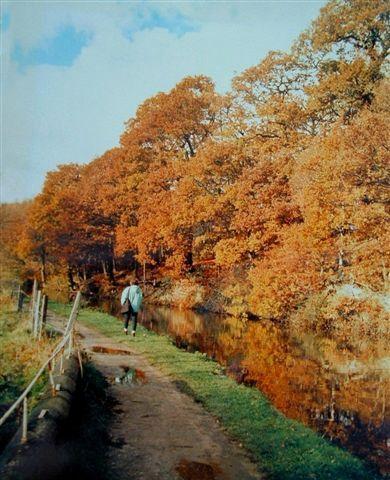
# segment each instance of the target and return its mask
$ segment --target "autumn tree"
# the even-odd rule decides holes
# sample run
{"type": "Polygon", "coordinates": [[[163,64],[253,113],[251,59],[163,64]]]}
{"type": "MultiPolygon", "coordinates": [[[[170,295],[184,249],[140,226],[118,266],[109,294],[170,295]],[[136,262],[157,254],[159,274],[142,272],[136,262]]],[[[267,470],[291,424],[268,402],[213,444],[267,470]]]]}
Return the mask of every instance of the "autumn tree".
{"type": "Polygon", "coordinates": [[[388,67],[388,55],[390,43],[389,31],[390,11],[386,0],[332,0],[321,9],[319,17],[314,21],[309,29],[302,34],[294,46],[293,53],[309,76],[305,91],[308,96],[307,108],[311,115],[324,125],[331,123],[341,117],[346,122],[363,107],[370,104],[373,99],[373,92],[377,83],[383,78],[388,67]]]}
{"type": "Polygon", "coordinates": [[[197,148],[211,135],[218,126],[218,96],[215,92],[213,83],[210,78],[203,76],[187,77],[180,82],[168,93],[160,93],[144,102],[138,109],[135,117],[129,120],[126,125],[126,129],[121,138],[121,144],[131,153],[135,153],[135,158],[145,158],[140,153],[146,154],[146,161],[150,162],[153,155],[173,155],[187,158],[195,155],[197,148]]]}
{"type": "Polygon", "coordinates": [[[251,309],[261,316],[284,319],[311,295],[330,285],[336,285],[345,283],[356,284],[374,291],[385,291],[387,287],[389,266],[386,262],[389,233],[387,226],[388,216],[386,194],[388,154],[388,113],[367,111],[362,112],[347,128],[340,125],[335,126],[330,135],[318,138],[311,147],[301,155],[289,182],[293,198],[301,213],[303,223],[286,227],[281,234],[279,244],[258,261],[250,273],[253,288],[251,296],[251,309]]]}
{"type": "Polygon", "coordinates": [[[114,148],[106,152],[100,157],[86,165],[82,173],[79,196],[81,205],[84,212],[84,226],[89,238],[89,251],[88,256],[85,260],[86,264],[82,265],[84,275],[88,265],[94,269],[102,267],[104,273],[114,280],[113,273],[115,266],[115,238],[116,228],[123,214],[135,209],[134,200],[129,192],[129,177],[131,173],[130,165],[125,161],[123,148],[114,148]]]}
{"type": "Polygon", "coordinates": [[[83,167],[75,164],[61,165],[57,170],[47,174],[42,193],[35,198],[28,213],[28,219],[25,230],[25,234],[21,240],[20,245],[25,257],[32,255],[39,260],[43,284],[46,278],[47,259],[51,257],[51,261],[67,265],[68,269],[79,263],[81,258],[87,254],[88,248],[88,233],[85,228],[85,213],[80,202],[80,191],[79,186],[83,167]]]}
{"type": "Polygon", "coordinates": [[[212,81],[205,76],[187,77],[168,93],[161,93],[150,99],[140,106],[135,117],[128,122],[126,130],[120,139],[127,158],[136,165],[136,187],[133,193],[137,198],[137,207],[136,219],[123,218],[118,228],[119,244],[123,243],[127,237],[131,237],[140,259],[152,261],[158,251],[170,253],[171,260],[178,271],[183,267],[192,263],[192,242],[193,234],[192,227],[188,228],[178,224],[172,216],[177,207],[175,197],[178,184],[183,175],[183,169],[186,162],[195,155],[200,146],[211,137],[218,127],[219,96],[215,93],[212,81]]]}
{"type": "Polygon", "coordinates": [[[320,139],[304,154],[295,172],[292,182],[306,225],[310,227],[311,237],[323,241],[331,238],[337,248],[337,263],[340,276],[346,276],[350,281],[368,285],[375,290],[381,290],[386,287],[388,267],[386,264],[388,239],[387,218],[388,218],[386,185],[388,181],[389,143],[389,117],[387,112],[375,113],[371,111],[363,111],[347,129],[336,127],[328,138],[320,139]]]}
{"type": "Polygon", "coordinates": [[[304,101],[302,93],[307,74],[293,55],[276,51],[272,51],[258,65],[251,67],[232,80],[233,92],[232,120],[238,132],[243,136],[252,139],[274,140],[278,145],[295,143],[306,128],[305,122],[304,101]]]}
{"type": "MultiPolygon", "coordinates": [[[[389,31],[389,10],[385,0],[332,0],[322,8],[319,16],[300,37],[289,52],[272,51],[263,60],[233,78],[232,90],[225,95],[217,94],[211,79],[204,76],[186,77],[168,92],[162,92],[144,101],[126,125],[118,147],[108,151],[87,165],[65,165],[48,174],[42,193],[32,202],[18,247],[24,259],[30,256],[39,262],[43,280],[49,263],[64,265],[70,273],[83,271],[84,278],[102,270],[113,280],[116,261],[126,271],[143,262],[179,277],[194,271],[194,261],[211,261],[224,270],[219,287],[224,290],[224,281],[240,286],[226,295],[240,297],[239,308],[260,316],[284,322],[322,292],[335,292],[348,282],[379,293],[385,290],[388,280],[386,219],[388,215],[385,187],[388,182],[386,167],[388,162],[389,84],[385,78],[388,65],[389,31]]],[[[339,310],[350,312],[348,303],[339,310]]]]}
{"type": "Polygon", "coordinates": [[[16,273],[23,279],[27,276],[32,266],[30,262],[23,261],[20,255],[18,241],[23,235],[27,217],[30,201],[25,202],[2,204],[0,206],[0,257],[1,269],[0,274],[1,287],[14,284],[16,279],[16,273]]]}

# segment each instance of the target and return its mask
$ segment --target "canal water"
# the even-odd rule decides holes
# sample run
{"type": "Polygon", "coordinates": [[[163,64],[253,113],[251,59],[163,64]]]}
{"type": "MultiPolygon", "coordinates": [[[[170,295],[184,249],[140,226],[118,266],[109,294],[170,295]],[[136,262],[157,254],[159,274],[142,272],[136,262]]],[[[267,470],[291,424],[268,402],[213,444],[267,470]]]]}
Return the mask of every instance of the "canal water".
{"type": "Polygon", "coordinates": [[[316,335],[296,333],[281,328],[268,321],[254,322],[233,317],[158,306],[147,306],[140,316],[140,323],[152,331],[170,336],[176,345],[187,350],[203,352],[226,368],[226,374],[241,382],[255,386],[261,390],[279,410],[289,417],[303,422],[338,444],[374,464],[386,478],[390,478],[390,425],[388,401],[390,390],[390,358],[386,357],[387,345],[381,345],[380,341],[371,346],[364,341],[358,348],[316,335]]]}

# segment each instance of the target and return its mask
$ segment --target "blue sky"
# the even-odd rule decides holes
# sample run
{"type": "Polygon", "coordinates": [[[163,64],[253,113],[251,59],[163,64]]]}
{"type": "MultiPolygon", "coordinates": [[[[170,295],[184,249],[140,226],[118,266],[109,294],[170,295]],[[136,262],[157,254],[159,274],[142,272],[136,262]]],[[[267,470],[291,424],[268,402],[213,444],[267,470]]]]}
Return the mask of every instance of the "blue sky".
{"type": "Polygon", "coordinates": [[[64,66],[71,67],[76,59],[80,54],[83,48],[87,46],[92,35],[82,31],[76,31],[72,25],[64,25],[52,38],[44,38],[40,43],[35,46],[23,49],[20,44],[16,41],[11,51],[11,60],[17,64],[22,71],[29,66],[46,64],[56,66],[64,66]]]}
{"type": "Polygon", "coordinates": [[[133,116],[139,103],[158,92],[169,90],[184,76],[200,74],[211,75],[219,92],[227,91],[234,75],[259,62],[271,50],[288,50],[292,42],[314,19],[325,1],[251,1],[141,2],[133,1],[57,2],[1,1],[1,8],[1,170],[1,201],[12,201],[31,198],[40,191],[46,172],[60,164],[72,162],[85,163],[102,154],[107,149],[117,145],[126,120],[133,116]]]}

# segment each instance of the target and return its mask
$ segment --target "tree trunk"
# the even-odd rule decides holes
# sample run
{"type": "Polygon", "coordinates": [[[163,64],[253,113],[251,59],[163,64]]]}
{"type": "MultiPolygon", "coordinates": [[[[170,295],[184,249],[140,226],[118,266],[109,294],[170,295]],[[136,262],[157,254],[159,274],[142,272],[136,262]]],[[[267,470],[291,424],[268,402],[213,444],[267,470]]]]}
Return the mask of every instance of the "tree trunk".
{"type": "Polygon", "coordinates": [[[42,288],[44,288],[46,283],[46,264],[45,253],[43,250],[41,253],[41,261],[40,272],[41,276],[42,288]]]}
{"type": "Polygon", "coordinates": [[[111,283],[114,284],[115,282],[113,266],[113,261],[111,257],[111,260],[107,262],[108,277],[111,283]]]}
{"type": "Polygon", "coordinates": [[[46,283],[46,275],[45,266],[43,265],[42,264],[40,270],[41,276],[42,288],[44,288],[46,283]]]}
{"type": "Polygon", "coordinates": [[[101,262],[104,275],[107,277],[107,273],[105,261],[103,259],[101,262]]]}
{"type": "Polygon", "coordinates": [[[185,142],[187,145],[189,149],[189,154],[191,157],[195,156],[195,151],[192,144],[190,139],[188,135],[187,135],[183,138],[185,138],[185,142]]]}
{"type": "Polygon", "coordinates": [[[72,290],[73,291],[75,287],[75,281],[74,283],[73,273],[71,268],[70,265],[68,265],[67,270],[68,283],[70,290],[72,290]]]}
{"type": "Polygon", "coordinates": [[[191,272],[193,268],[193,257],[192,250],[191,250],[185,253],[185,260],[186,266],[191,272]]]}

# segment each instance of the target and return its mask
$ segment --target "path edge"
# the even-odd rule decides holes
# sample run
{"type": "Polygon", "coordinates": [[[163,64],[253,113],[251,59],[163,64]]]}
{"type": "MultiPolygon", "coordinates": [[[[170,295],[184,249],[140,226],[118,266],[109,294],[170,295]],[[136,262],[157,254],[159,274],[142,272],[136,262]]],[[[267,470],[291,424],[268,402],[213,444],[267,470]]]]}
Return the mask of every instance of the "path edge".
{"type": "Polygon", "coordinates": [[[45,458],[55,446],[55,443],[67,420],[69,420],[73,405],[75,400],[80,379],[80,364],[77,354],[73,353],[69,358],[64,361],[62,375],[57,368],[53,383],[60,388],[53,397],[50,383],[46,388],[42,398],[29,414],[28,419],[28,440],[26,444],[21,444],[22,427],[20,426],[4,450],[0,458],[0,475],[3,480],[31,480],[39,478],[43,478],[42,471],[43,466],[32,460],[45,458]]]}

